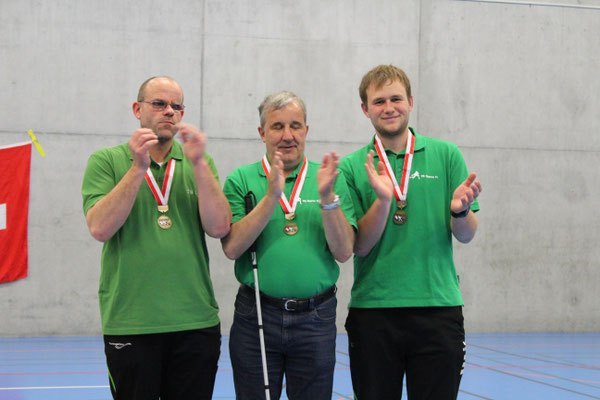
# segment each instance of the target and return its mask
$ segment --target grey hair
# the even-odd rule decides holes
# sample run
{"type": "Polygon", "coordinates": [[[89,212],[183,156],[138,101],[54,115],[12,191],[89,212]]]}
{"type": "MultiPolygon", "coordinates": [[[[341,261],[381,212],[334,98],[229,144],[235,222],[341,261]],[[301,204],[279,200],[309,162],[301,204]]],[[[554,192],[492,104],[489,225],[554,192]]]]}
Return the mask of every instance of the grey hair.
{"type": "Polygon", "coordinates": [[[274,110],[278,110],[293,102],[300,106],[303,112],[304,118],[304,122],[306,125],[307,113],[305,104],[302,99],[293,93],[289,91],[281,91],[281,92],[269,95],[262,101],[258,108],[260,119],[260,124],[263,129],[266,121],[266,114],[270,111],[274,110]]]}

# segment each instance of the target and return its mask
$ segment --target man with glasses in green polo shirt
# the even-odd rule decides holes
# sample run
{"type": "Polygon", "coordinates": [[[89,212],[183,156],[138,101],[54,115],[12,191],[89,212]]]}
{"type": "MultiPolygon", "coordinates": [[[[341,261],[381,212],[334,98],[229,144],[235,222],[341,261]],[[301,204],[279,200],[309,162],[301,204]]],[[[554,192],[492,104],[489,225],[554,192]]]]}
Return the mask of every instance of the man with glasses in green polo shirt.
{"type": "Polygon", "coordinates": [[[172,78],[154,77],[143,82],[133,106],[133,114],[140,122],[140,128],[134,131],[128,143],[95,152],[89,159],[82,185],[83,204],[87,223],[93,237],[103,243],[99,298],[110,386],[114,398],[126,400],[169,398],[211,399],[220,351],[220,325],[208,265],[208,257],[204,233],[220,239],[229,232],[231,217],[229,205],[221,190],[213,160],[204,150],[206,137],[193,126],[181,123],[184,110],[182,89],[172,78]],[[178,132],[184,145],[173,139],[178,132]]]}
{"type": "Polygon", "coordinates": [[[381,65],[366,73],[359,88],[363,113],[370,119],[376,133],[368,145],[343,158],[340,167],[346,179],[354,203],[359,231],[355,244],[354,281],[346,326],[349,342],[350,365],[354,391],[358,399],[400,399],[405,373],[408,399],[456,399],[465,359],[465,339],[462,311],[463,304],[452,254],[452,235],[463,244],[473,240],[477,227],[478,196],[482,188],[474,173],[469,174],[462,155],[457,146],[448,142],[419,135],[408,124],[413,102],[408,78],[402,70],[390,65],[381,65]]]}
{"type": "Polygon", "coordinates": [[[221,240],[226,257],[235,260],[235,276],[241,284],[236,300],[234,319],[230,335],[230,352],[237,400],[265,398],[265,385],[261,359],[257,306],[262,305],[262,316],[271,399],[279,399],[282,389],[282,378],[286,375],[286,390],[289,399],[331,400],[335,360],[336,312],[335,284],[340,273],[336,261],[344,262],[352,255],[355,222],[353,208],[345,180],[338,176],[339,157],[335,152],[325,155],[321,164],[306,160],[304,149],[308,129],[305,104],[297,95],[285,91],[266,97],[259,107],[260,123],[258,131],[267,151],[260,161],[236,169],[227,178],[223,188],[232,208],[233,222],[229,235],[221,240]],[[255,240],[261,304],[255,304],[254,281],[249,249],[255,240]],[[251,211],[244,204],[251,191],[258,202],[251,211]]]}

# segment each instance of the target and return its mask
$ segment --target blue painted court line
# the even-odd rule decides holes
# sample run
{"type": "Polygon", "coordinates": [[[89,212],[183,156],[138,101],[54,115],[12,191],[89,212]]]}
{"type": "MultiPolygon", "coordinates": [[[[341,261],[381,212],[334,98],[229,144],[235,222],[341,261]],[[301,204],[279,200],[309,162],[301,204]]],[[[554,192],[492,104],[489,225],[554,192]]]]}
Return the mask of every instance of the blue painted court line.
{"type": "MultiPolygon", "coordinates": [[[[562,399],[600,399],[600,333],[577,334],[467,334],[467,360],[458,400],[489,399],[562,399]]],[[[110,400],[102,338],[98,337],[51,337],[47,338],[0,338],[0,400],[110,400]]],[[[337,360],[334,376],[333,400],[353,399],[347,351],[347,336],[342,334],[337,337],[337,360]]],[[[234,399],[233,381],[228,349],[228,336],[223,336],[221,354],[213,399],[234,399]]],[[[407,399],[404,392],[402,398],[407,399]]]]}

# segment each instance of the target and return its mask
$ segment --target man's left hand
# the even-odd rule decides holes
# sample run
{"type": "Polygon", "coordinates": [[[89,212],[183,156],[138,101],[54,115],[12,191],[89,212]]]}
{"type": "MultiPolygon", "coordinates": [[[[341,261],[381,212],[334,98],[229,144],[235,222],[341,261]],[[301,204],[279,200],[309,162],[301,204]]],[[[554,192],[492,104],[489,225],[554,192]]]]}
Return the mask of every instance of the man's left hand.
{"type": "Polygon", "coordinates": [[[337,168],[339,164],[340,157],[336,152],[332,151],[331,153],[324,155],[321,165],[317,173],[317,179],[318,191],[323,204],[327,204],[333,201],[335,195],[333,192],[334,185],[339,172],[337,168]]]}
{"type": "Polygon", "coordinates": [[[195,165],[203,159],[205,149],[206,135],[198,130],[196,127],[190,124],[181,123],[176,125],[178,131],[182,137],[185,156],[189,159],[192,164],[195,165]]]}
{"type": "Polygon", "coordinates": [[[467,179],[457,187],[453,194],[450,207],[451,211],[455,213],[459,213],[467,210],[478,196],[482,190],[481,182],[475,180],[476,178],[476,173],[470,173],[467,179]]]}

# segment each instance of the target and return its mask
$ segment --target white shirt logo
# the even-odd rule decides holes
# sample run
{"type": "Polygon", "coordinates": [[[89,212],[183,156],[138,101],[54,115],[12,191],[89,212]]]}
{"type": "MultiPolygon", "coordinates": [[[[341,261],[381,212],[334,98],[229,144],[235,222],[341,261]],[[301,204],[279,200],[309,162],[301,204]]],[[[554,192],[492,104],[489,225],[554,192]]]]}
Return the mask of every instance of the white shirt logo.
{"type": "Polygon", "coordinates": [[[304,201],[299,195],[298,198],[298,204],[302,204],[303,202],[308,203],[320,203],[320,200],[308,200],[304,199],[304,201]]]}
{"type": "Polygon", "coordinates": [[[438,176],[433,176],[421,173],[420,173],[417,171],[415,171],[410,177],[410,179],[438,179],[438,176]]]}

